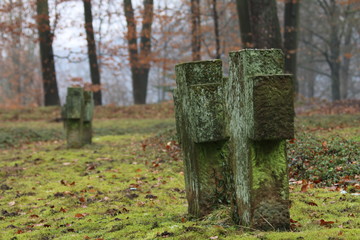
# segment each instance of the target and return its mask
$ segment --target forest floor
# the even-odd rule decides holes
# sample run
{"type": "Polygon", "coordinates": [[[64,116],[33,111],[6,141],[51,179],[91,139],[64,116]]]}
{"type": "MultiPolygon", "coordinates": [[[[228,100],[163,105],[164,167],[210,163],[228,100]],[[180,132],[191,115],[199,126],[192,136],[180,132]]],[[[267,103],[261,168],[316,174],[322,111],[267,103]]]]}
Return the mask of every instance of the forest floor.
{"type": "Polygon", "coordinates": [[[331,106],[324,104],[317,107],[299,106],[296,121],[296,138],[288,141],[288,151],[290,172],[291,232],[263,232],[236,226],[230,221],[230,208],[224,207],[201,219],[193,219],[187,215],[187,205],[184,188],[184,175],[181,151],[176,141],[172,103],[118,108],[109,106],[96,108],[93,143],[80,149],[67,149],[62,128],[62,121],[58,122],[60,108],[12,109],[0,109],[0,240],[31,239],[37,240],[62,239],[183,239],[318,239],[337,240],[360,239],[360,123],[359,102],[331,106]]]}

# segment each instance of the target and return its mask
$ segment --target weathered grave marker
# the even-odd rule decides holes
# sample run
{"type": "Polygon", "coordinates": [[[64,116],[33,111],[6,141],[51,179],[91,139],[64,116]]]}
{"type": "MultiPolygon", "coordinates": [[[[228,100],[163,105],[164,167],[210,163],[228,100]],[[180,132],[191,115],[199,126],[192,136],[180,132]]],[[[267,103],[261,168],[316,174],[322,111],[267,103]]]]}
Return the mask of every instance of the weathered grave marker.
{"type": "Polygon", "coordinates": [[[283,55],[281,50],[275,49],[268,50],[244,50],[230,53],[230,72],[229,81],[225,83],[224,89],[226,108],[229,118],[228,133],[230,137],[229,142],[229,156],[234,176],[235,199],[234,210],[236,218],[240,224],[262,230],[289,229],[290,220],[289,211],[288,175],[286,149],[286,139],[293,138],[294,125],[293,90],[291,75],[283,75],[283,55]]]}
{"type": "Polygon", "coordinates": [[[83,129],[83,144],[91,144],[92,142],[92,122],[94,107],[93,92],[91,91],[84,91],[84,110],[83,129]]]}
{"type": "Polygon", "coordinates": [[[61,115],[64,120],[64,126],[66,133],[67,140],[67,144],[69,148],[79,148],[84,145],[92,143],[92,121],[94,108],[93,93],[90,91],[84,91],[83,88],[77,87],[70,87],[68,89],[66,101],[62,109],[61,115]]]}
{"type": "Polygon", "coordinates": [[[177,65],[175,69],[176,73],[177,88],[174,94],[176,105],[176,117],[177,129],[184,153],[185,177],[187,198],[189,205],[189,213],[197,217],[202,216],[208,213],[218,204],[226,200],[225,176],[226,162],[224,157],[225,131],[224,106],[222,94],[222,64],[221,60],[212,60],[210,61],[204,61],[185,63],[177,65]]]}
{"type": "Polygon", "coordinates": [[[84,93],[83,88],[76,87],[68,88],[66,100],[66,103],[64,107],[64,114],[66,123],[64,124],[66,133],[67,145],[70,148],[80,148],[83,144],[83,131],[84,109],[84,93]]]}
{"type": "Polygon", "coordinates": [[[283,75],[283,55],[281,50],[272,49],[270,50],[244,50],[230,53],[230,79],[222,78],[221,62],[217,60],[186,63],[177,65],[176,70],[177,88],[174,95],[176,111],[176,123],[185,158],[185,181],[190,214],[201,216],[211,211],[213,205],[222,202],[232,201],[234,220],[241,225],[264,230],[288,229],[290,223],[289,210],[288,175],[285,139],[293,138],[294,127],[293,89],[291,75],[283,75]]]}

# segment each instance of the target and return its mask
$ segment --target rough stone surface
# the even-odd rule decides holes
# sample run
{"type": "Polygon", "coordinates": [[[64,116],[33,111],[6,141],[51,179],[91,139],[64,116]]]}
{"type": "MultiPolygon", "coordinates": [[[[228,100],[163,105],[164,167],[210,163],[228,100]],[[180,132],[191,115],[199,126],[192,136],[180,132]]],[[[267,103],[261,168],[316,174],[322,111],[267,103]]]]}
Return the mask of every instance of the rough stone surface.
{"type": "Polygon", "coordinates": [[[205,142],[216,141],[224,139],[224,132],[225,128],[224,121],[224,108],[222,99],[222,91],[221,84],[215,83],[213,84],[203,84],[191,85],[189,89],[189,99],[191,103],[188,110],[190,129],[191,138],[194,142],[198,143],[205,142]]]}
{"type": "Polygon", "coordinates": [[[185,182],[187,198],[189,205],[188,211],[192,215],[198,217],[206,215],[220,203],[226,202],[226,182],[229,177],[225,176],[226,172],[226,147],[224,130],[225,130],[223,105],[222,86],[223,81],[222,72],[222,62],[219,60],[211,60],[179,64],[176,67],[176,76],[177,88],[174,93],[174,97],[176,116],[176,125],[179,137],[179,142],[181,143],[184,155],[185,177],[185,182]]]}
{"type": "Polygon", "coordinates": [[[252,132],[249,137],[255,140],[287,139],[294,138],[294,116],[293,93],[292,79],[291,75],[267,75],[263,76],[255,76],[248,79],[253,82],[253,117],[251,123],[253,124],[252,128],[252,132]]]}

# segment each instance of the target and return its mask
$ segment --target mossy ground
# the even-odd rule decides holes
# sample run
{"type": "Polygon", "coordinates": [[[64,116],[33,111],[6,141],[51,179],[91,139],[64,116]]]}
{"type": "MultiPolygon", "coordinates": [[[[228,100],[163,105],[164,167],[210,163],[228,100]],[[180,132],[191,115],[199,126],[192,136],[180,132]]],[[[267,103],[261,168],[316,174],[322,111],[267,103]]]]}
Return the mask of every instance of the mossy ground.
{"type": "MultiPolygon", "coordinates": [[[[66,144],[60,136],[48,141],[29,142],[20,141],[14,146],[0,149],[0,240],[21,239],[107,239],[205,239],[357,239],[360,234],[360,198],[349,191],[344,194],[332,188],[310,188],[305,192],[301,184],[290,184],[291,214],[293,230],[289,232],[262,232],[236,227],[231,222],[228,208],[219,209],[203,219],[195,220],[187,215],[187,205],[184,189],[183,165],[179,147],[174,140],[174,119],[111,119],[97,120],[94,124],[95,128],[102,129],[102,133],[95,134],[93,144],[80,149],[65,149],[66,144]]],[[[297,118],[297,130],[307,132],[297,136],[297,142],[306,142],[308,138],[315,139],[313,144],[319,143],[322,149],[322,142],[329,138],[346,140],[342,148],[351,152],[358,143],[359,115],[336,117],[326,123],[326,117],[297,118]],[[342,128],[336,128],[336,121],[341,124],[342,128]]],[[[5,128],[57,129],[61,131],[61,123],[37,122],[7,122],[0,124],[5,128]]],[[[330,154],[331,146],[323,153],[330,154]]],[[[293,147],[297,151],[305,151],[298,147],[293,147]]],[[[336,153],[332,158],[337,159],[336,153]]]]}

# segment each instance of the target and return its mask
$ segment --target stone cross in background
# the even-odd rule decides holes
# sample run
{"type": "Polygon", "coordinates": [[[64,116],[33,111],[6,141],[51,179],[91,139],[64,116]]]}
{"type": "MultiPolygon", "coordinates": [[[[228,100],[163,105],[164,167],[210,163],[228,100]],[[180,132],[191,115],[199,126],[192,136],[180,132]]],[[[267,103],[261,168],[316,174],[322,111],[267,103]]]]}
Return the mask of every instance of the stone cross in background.
{"type": "Polygon", "coordinates": [[[204,61],[185,63],[176,66],[177,88],[174,94],[176,113],[177,130],[184,154],[185,175],[187,198],[189,205],[189,213],[198,217],[208,214],[217,205],[226,201],[225,186],[226,176],[224,176],[225,171],[224,144],[226,139],[225,132],[225,128],[224,107],[222,93],[222,64],[221,60],[212,60],[210,61],[204,61]]]}
{"type": "Polygon", "coordinates": [[[64,119],[64,125],[66,133],[67,145],[70,148],[79,148],[86,144],[91,143],[92,133],[92,123],[93,111],[94,105],[92,97],[92,92],[86,91],[79,87],[69,87],[67,93],[66,102],[62,110],[62,114],[64,119]]]}
{"type": "Polygon", "coordinates": [[[294,126],[293,90],[291,76],[283,74],[283,55],[281,50],[272,49],[268,50],[244,50],[230,53],[230,60],[229,79],[223,80],[220,60],[195,62],[176,65],[176,79],[178,88],[175,93],[176,118],[177,128],[184,154],[185,166],[186,191],[189,204],[189,213],[199,217],[206,214],[220,203],[232,202],[232,214],[235,222],[241,225],[264,230],[289,229],[290,221],[289,210],[288,175],[286,149],[286,139],[293,138],[294,126]]]}

